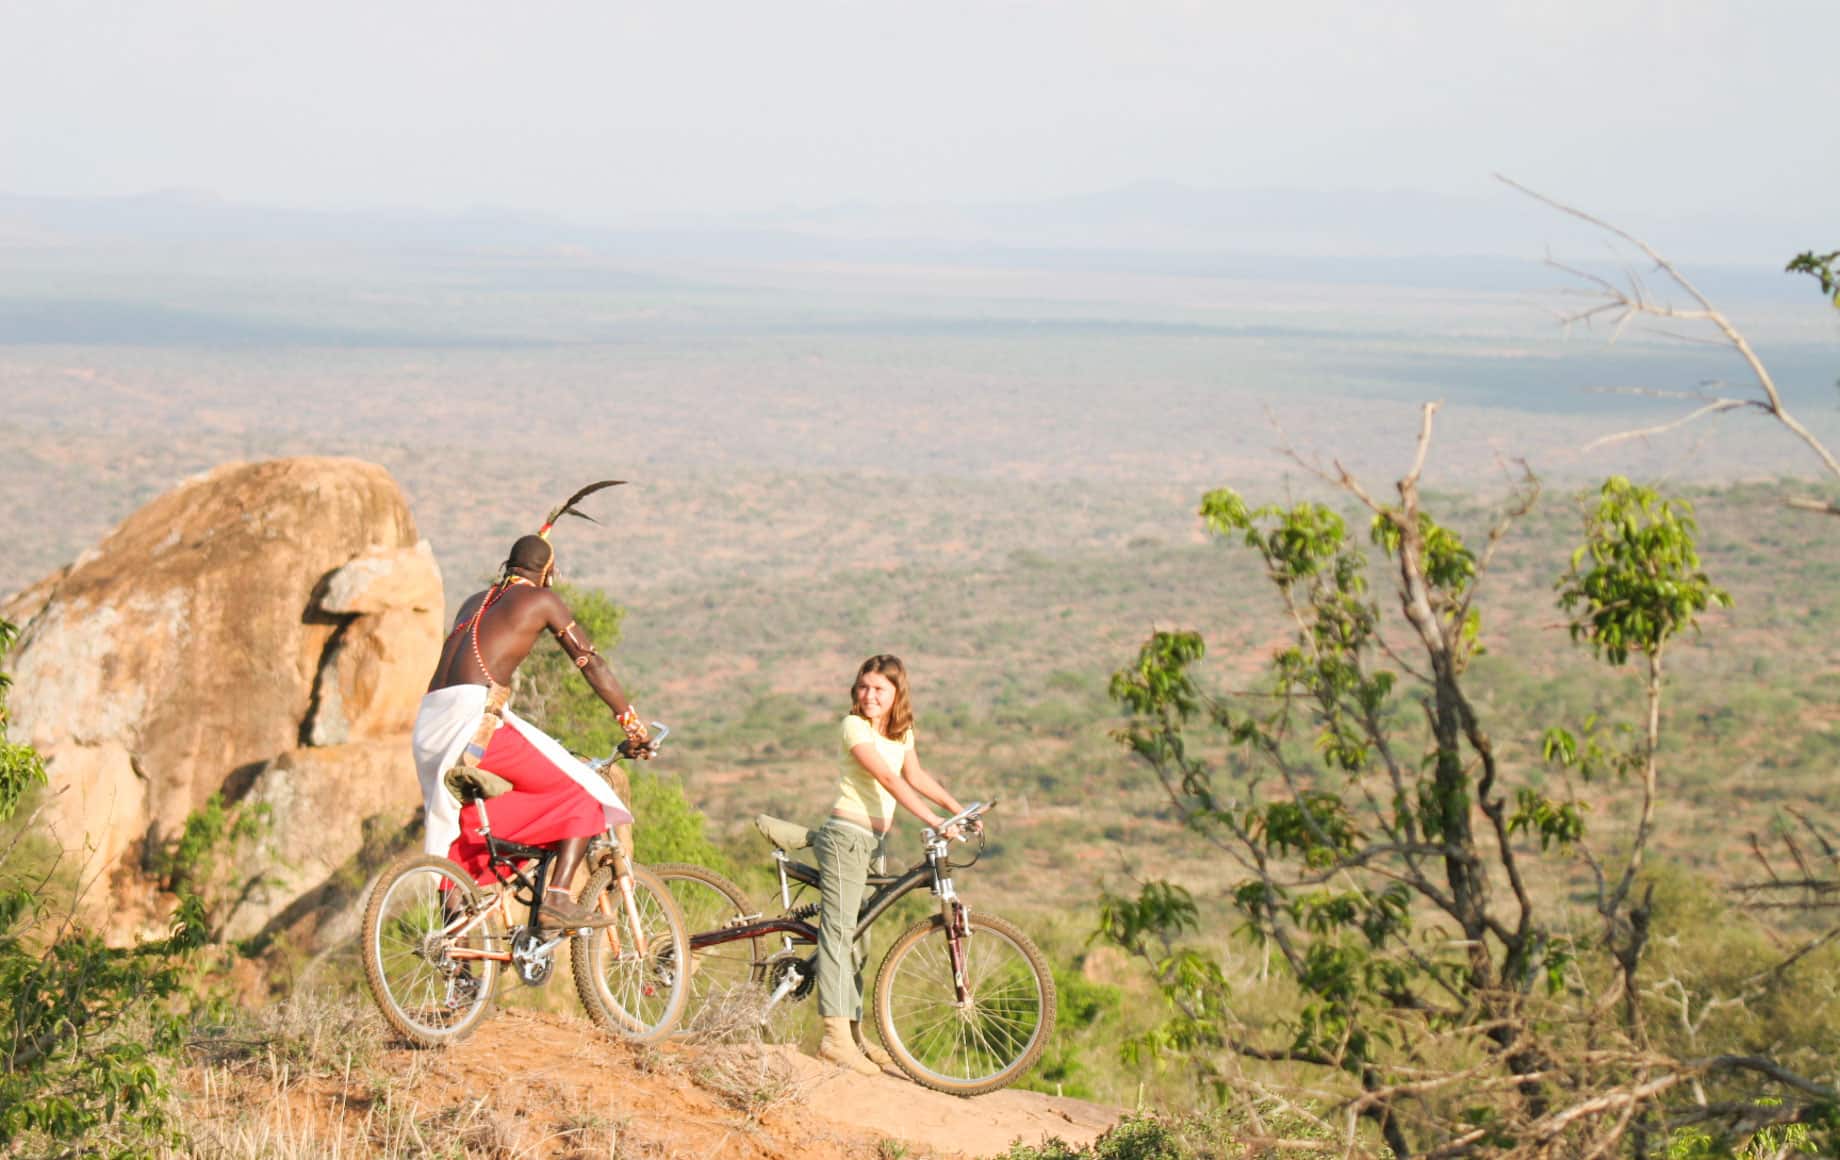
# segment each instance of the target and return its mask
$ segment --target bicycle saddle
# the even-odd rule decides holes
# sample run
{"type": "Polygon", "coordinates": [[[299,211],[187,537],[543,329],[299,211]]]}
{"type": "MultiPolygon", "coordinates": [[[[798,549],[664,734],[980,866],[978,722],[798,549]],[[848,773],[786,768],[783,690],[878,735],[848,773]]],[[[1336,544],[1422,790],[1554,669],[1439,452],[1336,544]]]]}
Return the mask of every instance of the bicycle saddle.
{"type": "Polygon", "coordinates": [[[791,851],[810,847],[814,831],[802,825],[763,814],[754,819],[757,829],[772,845],[783,851],[791,851]]]}
{"type": "Polygon", "coordinates": [[[512,783],[500,776],[477,767],[456,765],[443,776],[443,786],[463,805],[475,800],[492,798],[511,791],[514,787],[512,783]]]}

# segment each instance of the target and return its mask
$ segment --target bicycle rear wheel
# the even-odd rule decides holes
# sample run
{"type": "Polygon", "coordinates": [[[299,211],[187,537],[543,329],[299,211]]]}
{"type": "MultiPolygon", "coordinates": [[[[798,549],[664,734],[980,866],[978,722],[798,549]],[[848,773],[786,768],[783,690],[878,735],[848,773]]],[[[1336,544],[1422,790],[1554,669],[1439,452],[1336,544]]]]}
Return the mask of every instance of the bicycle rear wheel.
{"type": "Polygon", "coordinates": [[[874,986],[874,1010],[883,1043],[901,1069],[918,1083],[951,1094],[971,1097],[1013,1084],[1039,1058],[1053,1032],[1056,1004],[1052,975],[1040,951],[1021,930],[998,916],[975,912],[968,915],[969,933],[961,942],[966,998],[959,1002],[945,920],[938,914],[914,924],[897,939],[882,962],[874,986]]]}
{"type": "Polygon", "coordinates": [[[632,866],[632,907],[629,911],[611,867],[604,866],[594,872],[580,896],[580,903],[601,913],[618,916],[616,923],[573,939],[571,946],[572,968],[581,1002],[593,1021],[612,1033],[637,1042],[649,1042],[669,1034],[681,1017],[689,993],[684,965],[688,959],[688,940],[683,915],[663,882],[646,867],[632,866]]]}
{"type": "Polygon", "coordinates": [[[395,1030],[419,1047],[459,1042],[472,1032],[487,1012],[499,971],[498,961],[465,957],[467,951],[505,951],[506,942],[496,909],[474,914],[482,899],[475,884],[466,872],[446,858],[413,852],[396,860],[385,870],[374,887],[364,915],[362,934],[366,981],[382,1013],[395,1030]]]}
{"type": "MultiPolygon", "coordinates": [[[[689,997],[678,1031],[691,1034],[703,1029],[698,1020],[722,1001],[728,995],[763,983],[765,939],[757,937],[733,940],[690,952],[689,997]]],[[[692,864],[668,863],[649,867],[663,881],[682,911],[690,937],[721,930],[738,919],[760,914],[739,886],[710,869],[692,864]]]]}

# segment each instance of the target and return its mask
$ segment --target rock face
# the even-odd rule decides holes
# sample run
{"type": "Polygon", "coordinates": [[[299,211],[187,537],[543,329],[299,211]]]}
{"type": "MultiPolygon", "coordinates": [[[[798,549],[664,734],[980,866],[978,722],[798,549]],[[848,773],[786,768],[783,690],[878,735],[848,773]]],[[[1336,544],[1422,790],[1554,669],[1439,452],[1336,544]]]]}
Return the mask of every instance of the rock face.
{"type": "Polygon", "coordinates": [[[355,460],[304,458],[220,467],[149,503],[66,570],[20,594],[2,611],[24,629],[11,657],[13,732],[45,755],[54,792],[48,815],[55,838],[101,882],[90,898],[116,936],[137,933],[163,914],[144,866],[213,795],[265,801],[272,812],[266,852],[281,880],[237,911],[237,926],[257,928],[313,884],[309,878],[355,853],[364,819],[381,813],[406,823],[420,803],[408,743],[416,702],[439,653],[442,579],[396,484],[382,468],[355,460]]]}

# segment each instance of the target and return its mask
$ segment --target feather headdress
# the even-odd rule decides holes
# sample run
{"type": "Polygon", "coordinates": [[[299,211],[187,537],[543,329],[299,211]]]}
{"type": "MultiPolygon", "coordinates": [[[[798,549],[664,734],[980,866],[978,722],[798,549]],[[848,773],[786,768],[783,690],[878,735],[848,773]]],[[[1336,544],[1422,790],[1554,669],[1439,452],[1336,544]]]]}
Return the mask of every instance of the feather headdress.
{"type": "Polygon", "coordinates": [[[566,515],[572,515],[590,522],[599,522],[574,506],[580,501],[597,492],[610,487],[625,484],[624,480],[602,480],[583,487],[550,512],[550,513],[536,535],[547,540],[551,531],[559,519],[566,515]]]}

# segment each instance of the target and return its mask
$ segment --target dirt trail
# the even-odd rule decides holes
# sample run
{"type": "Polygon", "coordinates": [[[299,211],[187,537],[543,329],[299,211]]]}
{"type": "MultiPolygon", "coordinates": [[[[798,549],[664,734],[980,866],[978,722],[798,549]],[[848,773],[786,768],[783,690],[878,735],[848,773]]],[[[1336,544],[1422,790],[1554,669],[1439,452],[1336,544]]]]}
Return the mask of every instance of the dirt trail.
{"type": "Polygon", "coordinates": [[[1017,1139],[1033,1144],[1051,1136],[1078,1143],[1090,1142],[1118,1119],[1120,1110],[1025,1091],[1007,1091],[967,1100],[933,1092],[894,1075],[861,1078],[782,1046],[747,1048],[677,1044],[641,1047],[613,1040],[577,1017],[500,1009],[465,1044],[433,1052],[391,1047],[364,1078],[324,1076],[279,1088],[250,1075],[236,1092],[226,1075],[180,1077],[180,1088],[209,1094],[198,1114],[263,1125],[261,1136],[273,1142],[279,1129],[302,1145],[287,1154],[404,1154],[461,1143],[475,1156],[626,1156],[752,1160],[849,1160],[890,1156],[940,1160],[998,1155],[1017,1139]],[[393,1142],[416,1141],[405,1153],[393,1142]]]}
{"type": "Polygon", "coordinates": [[[808,1110],[834,1123],[908,1141],[936,1153],[984,1156],[1004,1151],[1016,1139],[1033,1144],[1053,1135],[1071,1143],[1089,1143],[1117,1121],[1123,1110],[1028,1091],[1006,1090],[967,1100],[926,1089],[893,1072],[875,1078],[860,1077],[784,1046],[778,1048],[805,1091],[808,1110]]]}

